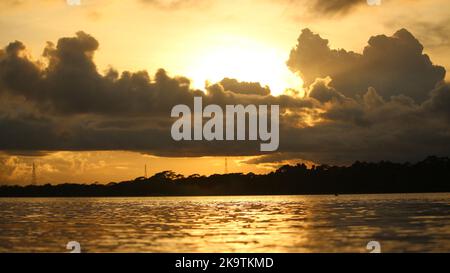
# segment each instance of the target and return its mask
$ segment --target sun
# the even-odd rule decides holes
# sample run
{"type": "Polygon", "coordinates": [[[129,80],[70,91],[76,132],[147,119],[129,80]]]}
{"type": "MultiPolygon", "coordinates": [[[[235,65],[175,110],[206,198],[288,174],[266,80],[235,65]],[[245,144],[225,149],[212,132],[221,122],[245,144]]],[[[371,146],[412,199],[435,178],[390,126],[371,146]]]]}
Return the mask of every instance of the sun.
{"type": "Polygon", "coordinates": [[[193,64],[187,73],[188,77],[192,79],[193,88],[204,89],[206,81],[213,83],[221,81],[224,77],[234,78],[240,81],[257,82],[264,86],[268,85],[273,96],[279,95],[289,88],[300,90],[302,86],[302,82],[301,78],[291,72],[287,67],[285,61],[287,57],[284,50],[268,46],[246,38],[231,36],[222,36],[217,43],[209,45],[196,53],[193,64]]]}

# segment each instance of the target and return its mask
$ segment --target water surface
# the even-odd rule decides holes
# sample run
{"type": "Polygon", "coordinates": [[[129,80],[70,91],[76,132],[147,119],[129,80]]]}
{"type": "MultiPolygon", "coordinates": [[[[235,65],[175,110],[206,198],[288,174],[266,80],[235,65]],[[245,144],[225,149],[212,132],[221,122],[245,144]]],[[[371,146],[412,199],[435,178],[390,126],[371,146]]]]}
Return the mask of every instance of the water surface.
{"type": "Polygon", "coordinates": [[[83,252],[368,252],[365,247],[369,241],[380,241],[382,252],[450,252],[450,194],[398,194],[392,195],[293,196],[184,197],[108,198],[0,198],[0,252],[67,252],[65,247],[68,241],[79,241],[83,252]]]}

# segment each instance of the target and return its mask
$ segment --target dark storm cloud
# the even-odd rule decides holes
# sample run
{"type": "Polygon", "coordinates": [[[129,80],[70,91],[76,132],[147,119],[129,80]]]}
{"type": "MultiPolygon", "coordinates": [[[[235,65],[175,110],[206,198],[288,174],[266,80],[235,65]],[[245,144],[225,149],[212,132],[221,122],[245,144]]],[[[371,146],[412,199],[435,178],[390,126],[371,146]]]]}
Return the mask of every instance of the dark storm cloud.
{"type": "Polygon", "coordinates": [[[291,8],[297,12],[297,16],[304,9],[309,16],[327,16],[328,18],[338,16],[343,16],[349,13],[359,6],[366,5],[367,7],[367,0],[268,0],[276,4],[280,4],[287,5],[291,8]]]}
{"type": "Polygon", "coordinates": [[[24,102],[17,108],[10,107],[0,110],[0,128],[6,132],[0,139],[1,150],[137,150],[174,156],[186,156],[227,153],[236,154],[255,153],[259,150],[256,143],[246,143],[245,148],[213,143],[175,143],[170,136],[170,126],[173,121],[170,117],[170,109],[177,104],[185,104],[192,107],[194,96],[202,96],[205,104],[217,104],[223,106],[227,104],[277,104],[298,109],[314,107],[310,99],[301,100],[286,96],[274,97],[269,95],[269,89],[257,83],[242,82],[232,79],[226,79],[209,87],[207,94],[190,88],[190,81],[183,77],[170,77],[163,69],[151,76],[145,71],[119,73],[112,69],[103,75],[99,73],[93,59],[99,44],[95,38],[83,32],[78,32],[75,37],[60,38],[56,44],[48,43],[43,53],[47,66],[35,62],[27,55],[25,46],[20,42],[13,42],[6,46],[0,57],[0,93],[3,105],[11,106],[13,99],[23,98],[24,102]]]}
{"type": "Polygon", "coordinates": [[[425,110],[429,111],[430,113],[438,115],[442,115],[447,118],[448,122],[450,122],[450,86],[447,84],[443,84],[439,86],[436,89],[431,92],[432,96],[431,99],[424,103],[424,106],[425,110]]]}
{"type": "Polygon", "coordinates": [[[330,85],[345,95],[351,97],[361,95],[370,87],[374,87],[384,99],[388,99],[392,96],[401,94],[409,96],[419,103],[428,99],[429,91],[445,78],[445,69],[432,63],[429,57],[423,53],[423,47],[417,39],[405,29],[400,30],[390,37],[383,35],[374,36],[370,38],[362,54],[347,51],[342,49],[338,50],[330,49],[327,40],[312,32],[308,29],[304,29],[298,40],[298,44],[291,52],[288,65],[292,71],[300,73],[307,86],[314,82],[316,78],[323,78],[328,76],[332,79],[330,85]]]}
{"type": "Polygon", "coordinates": [[[330,80],[324,79],[317,79],[316,81],[309,86],[309,97],[313,98],[323,103],[328,102],[334,100],[340,100],[345,99],[345,97],[333,88],[329,86],[328,87],[329,81],[330,80]]]}
{"type": "Polygon", "coordinates": [[[374,88],[369,88],[363,96],[356,98],[346,97],[327,85],[325,80],[325,85],[320,87],[327,90],[334,95],[329,99],[323,101],[320,116],[323,120],[314,126],[303,128],[299,130],[292,130],[283,138],[283,143],[289,143],[290,147],[287,151],[299,151],[296,157],[310,160],[316,162],[324,162],[333,164],[348,163],[358,160],[376,161],[381,160],[414,161],[432,154],[447,156],[450,152],[449,118],[450,100],[450,88],[448,84],[441,84],[430,92],[430,98],[422,104],[418,104],[409,97],[402,95],[394,96],[389,100],[384,100],[374,88]]]}
{"type": "Polygon", "coordinates": [[[32,59],[21,42],[14,42],[6,46],[0,53],[0,150],[19,153],[39,151],[125,150],[167,156],[259,155],[259,143],[246,141],[232,142],[174,142],[170,136],[170,128],[174,120],[170,118],[170,109],[177,104],[192,105],[194,96],[202,96],[204,104],[217,104],[223,106],[227,104],[280,104],[280,148],[277,154],[264,160],[302,159],[317,162],[341,164],[357,160],[416,160],[431,154],[450,155],[450,93],[449,86],[440,80],[444,69],[433,65],[427,56],[423,55],[420,43],[406,30],[399,31],[393,37],[374,36],[363,54],[328,49],[328,42],[305,29],[289,62],[291,68],[305,76],[306,97],[279,96],[275,97],[268,94],[268,89],[257,83],[248,83],[230,79],[208,86],[205,93],[191,88],[188,78],[170,76],[162,69],[151,75],[145,71],[120,73],[112,69],[103,74],[99,73],[93,58],[100,43],[93,37],[81,31],[74,37],[61,38],[56,44],[48,43],[44,51],[45,62],[41,63],[32,59]]]}
{"type": "Polygon", "coordinates": [[[250,159],[244,161],[244,163],[249,164],[269,164],[276,163],[281,164],[287,161],[288,160],[297,160],[301,161],[302,159],[302,154],[298,153],[295,153],[285,152],[283,153],[274,153],[256,157],[254,157],[250,159]]]}
{"type": "MultiPolygon", "coordinates": [[[[316,14],[331,16],[338,15],[342,15],[346,14],[359,5],[367,5],[366,0],[269,0],[276,4],[291,5],[302,8],[307,7],[307,10],[316,14]]],[[[209,0],[138,0],[150,6],[165,10],[177,10],[189,8],[207,7],[214,4],[217,1],[209,0]]]]}
{"type": "Polygon", "coordinates": [[[165,110],[173,104],[173,97],[179,102],[187,102],[196,92],[189,89],[189,80],[185,78],[170,78],[164,70],[159,70],[151,80],[147,72],[143,71],[133,73],[126,71],[120,75],[112,69],[105,76],[99,73],[93,59],[94,52],[98,49],[99,44],[93,37],[83,32],[78,32],[76,37],[64,38],[60,39],[56,46],[49,42],[42,55],[48,59],[48,67],[41,69],[23,54],[25,48],[21,42],[15,42],[8,45],[0,61],[0,84],[12,94],[24,96],[36,102],[39,108],[63,114],[75,114],[92,113],[116,115],[129,115],[147,113],[165,110]]]}
{"type": "Polygon", "coordinates": [[[229,91],[240,94],[246,94],[250,95],[250,94],[266,96],[270,94],[270,89],[268,86],[262,87],[260,83],[256,82],[240,82],[235,79],[225,78],[219,83],[222,86],[225,91],[229,91]]]}
{"type": "Polygon", "coordinates": [[[321,13],[326,14],[330,14],[345,13],[349,11],[358,5],[363,4],[367,4],[366,0],[316,0],[313,6],[315,10],[321,13]]]}

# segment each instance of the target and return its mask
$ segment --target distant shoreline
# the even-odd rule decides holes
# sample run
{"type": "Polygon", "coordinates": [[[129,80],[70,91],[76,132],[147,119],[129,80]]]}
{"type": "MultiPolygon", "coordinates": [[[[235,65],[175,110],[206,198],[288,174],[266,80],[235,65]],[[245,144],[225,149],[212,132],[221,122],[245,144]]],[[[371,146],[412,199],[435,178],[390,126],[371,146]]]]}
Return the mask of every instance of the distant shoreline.
{"type": "Polygon", "coordinates": [[[138,198],[147,197],[151,198],[180,197],[234,197],[247,197],[252,196],[256,197],[273,196],[326,196],[339,197],[346,196],[369,195],[414,195],[425,194],[429,195],[436,194],[450,194],[450,190],[446,192],[397,192],[375,193],[349,193],[337,194],[339,195],[325,193],[309,194],[253,194],[255,195],[244,194],[240,195],[236,194],[210,195],[150,195],[110,196],[22,196],[0,196],[0,199],[13,198],[32,198],[30,199],[37,198],[56,198],[54,199],[63,198],[138,198]]]}
{"type": "Polygon", "coordinates": [[[269,174],[259,175],[251,173],[246,174],[238,173],[220,175],[216,174],[209,176],[192,175],[187,177],[168,171],[161,172],[149,178],[141,177],[131,181],[113,182],[106,184],[65,184],[32,186],[0,186],[0,197],[138,197],[217,196],[238,196],[313,195],[374,194],[441,193],[450,193],[450,159],[446,157],[439,157],[431,156],[415,164],[407,163],[395,163],[383,161],[377,163],[357,162],[350,166],[345,167],[322,165],[309,168],[303,164],[298,164],[294,166],[286,165],[269,174]]]}

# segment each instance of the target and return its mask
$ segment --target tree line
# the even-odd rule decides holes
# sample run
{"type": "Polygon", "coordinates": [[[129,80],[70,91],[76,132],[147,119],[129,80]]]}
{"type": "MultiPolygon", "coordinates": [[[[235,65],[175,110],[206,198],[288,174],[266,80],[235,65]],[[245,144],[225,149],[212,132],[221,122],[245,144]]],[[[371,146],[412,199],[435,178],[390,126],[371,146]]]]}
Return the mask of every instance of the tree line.
{"type": "Polygon", "coordinates": [[[407,193],[430,192],[450,192],[450,158],[431,156],[424,160],[413,164],[409,163],[395,163],[387,161],[372,163],[358,161],[349,166],[335,166],[323,165],[308,167],[304,164],[290,165],[283,166],[268,174],[241,173],[223,174],[216,174],[208,176],[194,175],[186,177],[171,171],[160,172],[149,178],[140,177],[131,181],[113,182],[106,184],[79,184],[69,183],[53,185],[0,186],[0,197],[62,197],[129,196],[185,196],[192,195],[196,196],[217,195],[283,195],[306,194],[352,194],[375,193],[407,193]]]}

